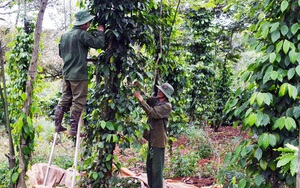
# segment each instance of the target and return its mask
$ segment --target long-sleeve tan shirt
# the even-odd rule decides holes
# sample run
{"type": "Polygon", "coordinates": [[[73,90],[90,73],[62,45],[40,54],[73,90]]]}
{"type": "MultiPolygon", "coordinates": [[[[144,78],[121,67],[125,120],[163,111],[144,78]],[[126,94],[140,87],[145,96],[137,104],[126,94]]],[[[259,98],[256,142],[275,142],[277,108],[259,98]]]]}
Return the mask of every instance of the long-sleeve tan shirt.
{"type": "Polygon", "coordinates": [[[167,130],[166,128],[169,122],[169,118],[172,110],[172,106],[170,102],[157,102],[154,106],[154,107],[149,106],[146,101],[141,101],[141,104],[148,117],[148,123],[150,124],[150,128],[149,143],[152,147],[161,148],[165,148],[165,147],[167,143],[167,130]]]}

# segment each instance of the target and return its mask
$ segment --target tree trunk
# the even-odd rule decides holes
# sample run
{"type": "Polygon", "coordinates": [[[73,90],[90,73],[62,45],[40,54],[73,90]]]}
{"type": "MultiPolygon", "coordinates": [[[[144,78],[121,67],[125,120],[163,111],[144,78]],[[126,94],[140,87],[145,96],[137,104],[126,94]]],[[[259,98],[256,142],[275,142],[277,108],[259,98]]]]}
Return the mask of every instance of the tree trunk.
{"type": "MultiPolygon", "coordinates": [[[[5,155],[8,159],[9,167],[10,170],[14,168],[15,166],[15,153],[13,141],[11,131],[10,125],[8,108],[7,97],[6,86],[6,82],[4,68],[3,56],[1,55],[3,54],[1,42],[0,40],[0,58],[1,70],[1,74],[3,82],[3,88],[4,89],[0,88],[1,92],[1,98],[3,99],[2,101],[4,108],[5,120],[6,130],[8,135],[9,143],[9,155],[5,154],[5,155]],[[2,91],[3,89],[3,93],[2,91]]],[[[10,176],[10,188],[12,188],[16,185],[13,185],[11,178],[10,176]]]]}
{"type": "MultiPolygon", "coordinates": [[[[26,99],[24,103],[23,111],[27,117],[28,116],[30,115],[30,107],[32,102],[33,84],[35,81],[37,69],[38,53],[39,49],[40,37],[42,30],[42,26],[44,15],[45,10],[48,2],[48,0],[41,0],[41,4],[37,19],[35,32],[34,41],[34,47],[30,64],[28,72],[28,75],[26,85],[26,99]]],[[[22,133],[20,137],[20,155],[19,157],[20,161],[20,165],[19,167],[21,170],[18,181],[18,183],[17,187],[26,187],[25,180],[27,168],[27,165],[26,160],[27,160],[23,151],[23,147],[27,145],[28,140],[24,139],[24,134],[22,133]]],[[[25,118],[24,123],[27,123],[25,118]]]]}
{"type": "MultiPolygon", "coordinates": [[[[300,150],[298,146],[298,162],[297,173],[296,184],[296,188],[300,188],[300,164],[299,166],[300,162],[300,150]]],[[[300,128],[298,128],[298,143],[300,143],[300,128]]]]}

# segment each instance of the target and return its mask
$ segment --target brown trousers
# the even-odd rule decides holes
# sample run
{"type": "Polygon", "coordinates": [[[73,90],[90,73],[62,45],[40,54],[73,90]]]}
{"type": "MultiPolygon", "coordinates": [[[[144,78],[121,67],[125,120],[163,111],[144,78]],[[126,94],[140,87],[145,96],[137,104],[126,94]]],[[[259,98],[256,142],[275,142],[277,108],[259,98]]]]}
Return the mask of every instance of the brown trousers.
{"type": "Polygon", "coordinates": [[[61,106],[67,108],[65,109],[70,109],[71,112],[75,111],[80,112],[83,110],[87,100],[88,88],[88,82],[87,80],[83,81],[79,81],[63,80],[62,87],[62,96],[58,104],[58,106],[61,106]]]}

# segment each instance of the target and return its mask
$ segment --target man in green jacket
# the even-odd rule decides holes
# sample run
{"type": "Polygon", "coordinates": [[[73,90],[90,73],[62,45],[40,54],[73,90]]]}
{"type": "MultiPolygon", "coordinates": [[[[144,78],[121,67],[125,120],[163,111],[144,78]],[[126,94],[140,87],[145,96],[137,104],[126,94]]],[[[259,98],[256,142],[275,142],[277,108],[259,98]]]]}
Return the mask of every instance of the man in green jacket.
{"type": "Polygon", "coordinates": [[[74,27],[70,30],[62,35],[60,40],[59,49],[59,54],[62,59],[64,63],[62,72],[63,76],[62,91],[62,96],[55,110],[55,131],[58,132],[66,131],[67,129],[61,125],[64,114],[66,112],[70,109],[71,113],[70,122],[71,126],[70,131],[70,135],[76,136],[77,132],[78,125],[79,119],[86,103],[88,90],[88,81],[87,58],[89,48],[93,48],[97,49],[104,48],[105,44],[104,27],[100,24],[97,31],[89,32],[87,30],[89,27],[91,21],[95,16],[89,14],[88,10],[81,10],[75,13],[76,20],[73,23],[74,27]]]}
{"type": "Polygon", "coordinates": [[[140,101],[140,103],[148,118],[148,122],[150,126],[150,130],[147,136],[148,144],[148,150],[146,166],[147,170],[148,185],[152,188],[163,188],[163,174],[165,153],[165,149],[167,142],[167,126],[169,121],[169,117],[172,110],[172,106],[169,100],[171,100],[171,96],[174,91],[173,87],[169,83],[164,83],[163,85],[157,86],[159,90],[155,98],[147,99],[147,102],[143,100],[143,97],[138,92],[134,92],[135,97],[140,101]]]}

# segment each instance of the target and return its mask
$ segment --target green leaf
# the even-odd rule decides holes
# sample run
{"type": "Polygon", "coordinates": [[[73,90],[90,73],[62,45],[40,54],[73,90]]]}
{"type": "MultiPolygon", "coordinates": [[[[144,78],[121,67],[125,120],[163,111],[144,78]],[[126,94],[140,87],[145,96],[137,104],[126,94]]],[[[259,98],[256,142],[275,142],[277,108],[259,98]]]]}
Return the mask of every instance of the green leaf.
{"type": "Polygon", "coordinates": [[[275,32],[273,31],[277,30],[280,24],[279,22],[274,22],[276,23],[272,23],[271,26],[270,32],[275,32]]]}
{"type": "Polygon", "coordinates": [[[294,119],[290,117],[286,117],[285,122],[285,126],[287,130],[291,130],[292,128],[296,129],[296,123],[294,119]]]}
{"type": "Polygon", "coordinates": [[[279,91],[279,97],[283,97],[287,92],[287,83],[285,83],[281,85],[279,91]]]}
{"type": "Polygon", "coordinates": [[[263,115],[263,116],[260,124],[264,126],[268,125],[270,122],[270,117],[266,114],[263,115]]]}
{"type": "Polygon", "coordinates": [[[273,63],[274,62],[276,58],[276,54],[273,52],[272,52],[269,57],[270,62],[273,63]]]}
{"type": "Polygon", "coordinates": [[[247,71],[241,76],[241,80],[245,82],[248,80],[251,74],[251,72],[247,71]]]}
{"type": "Polygon", "coordinates": [[[290,42],[288,40],[284,40],[283,46],[283,50],[286,55],[290,47],[290,42]]]}
{"type": "Polygon", "coordinates": [[[291,63],[295,63],[298,57],[296,52],[294,51],[296,50],[291,50],[289,53],[289,58],[291,62],[291,63]]]}
{"type": "Polygon", "coordinates": [[[105,121],[101,121],[101,124],[100,125],[103,130],[106,126],[106,122],[105,121]]]}
{"type": "Polygon", "coordinates": [[[253,126],[256,122],[257,118],[256,114],[252,113],[247,117],[248,124],[251,126],[253,126]]]}
{"type": "Polygon", "coordinates": [[[259,106],[261,106],[263,104],[264,98],[264,94],[259,92],[257,95],[257,98],[256,99],[259,106]]]}
{"type": "Polygon", "coordinates": [[[295,32],[296,34],[299,28],[299,25],[300,24],[296,23],[292,25],[291,30],[291,31],[294,36],[295,32]]]}
{"type": "Polygon", "coordinates": [[[107,134],[106,139],[107,142],[110,142],[111,140],[112,134],[107,134]]]}
{"type": "Polygon", "coordinates": [[[300,66],[299,64],[296,68],[296,72],[298,75],[299,77],[300,75],[300,66]]]}
{"type": "Polygon", "coordinates": [[[292,79],[294,77],[295,73],[296,73],[295,68],[292,68],[288,70],[288,80],[292,79]]]}
{"type": "Polygon", "coordinates": [[[248,182],[244,179],[240,179],[242,180],[239,180],[238,184],[238,188],[245,188],[247,183],[248,182]]]}
{"type": "Polygon", "coordinates": [[[103,147],[104,149],[104,143],[103,142],[99,142],[98,145],[98,147],[102,149],[103,147]]]}
{"type": "Polygon", "coordinates": [[[241,152],[241,156],[244,158],[248,153],[248,148],[247,147],[243,147],[241,152]]]}
{"type": "Polygon", "coordinates": [[[269,23],[265,23],[263,27],[262,34],[262,36],[265,40],[266,39],[269,33],[269,23]]]}
{"type": "Polygon", "coordinates": [[[283,117],[279,118],[275,121],[274,127],[273,125],[273,130],[277,128],[281,129],[280,130],[284,127],[285,123],[285,118],[283,117]]]}
{"type": "Polygon", "coordinates": [[[262,170],[266,170],[268,165],[268,163],[264,160],[260,160],[259,164],[262,169],[262,170]]]}
{"type": "Polygon", "coordinates": [[[108,154],[105,160],[105,162],[110,160],[111,158],[112,160],[112,154],[108,154]]]}
{"type": "Polygon", "coordinates": [[[288,2],[284,0],[284,1],[281,2],[281,7],[280,8],[283,13],[287,8],[289,4],[288,2]]]}
{"type": "Polygon", "coordinates": [[[290,98],[295,99],[297,98],[297,88],[294,86],[290,84],[286,85],[288,86],[288,90],[289,96],[290,98]]]}
{"type": "Polygon", "coordinates": [[[26,93],[24,92],[23,93],[22,92],[20,96],[24,102],[26,99],[26,93]]]}
{"type": "Polygon", "coordinates": [[[112,138],[114,139],[112,140],[114,143],[118,141],[118,137],[115,133],[112,138]]]}
{"type": "Polygon", "coordinates": [[[281,41],[277,43],[276,46],[276,53],[279,53],[282,48],[283,42],[284,41],[281,41]]]}
{"type": "Polygon", "coordinates": [[[120,132],[123,130],[123,127],[120,125],[119,124],[117,131],[120,132]]]}
{"type": "Polygon", "coordinates": [[[277,167],[281,167],[287,164],[293,160],[296,156],[295,157],[294,153],[290,153],[292,154],[285,154],[281,157],[280,158],[280,159],[277,164],[277,167]]]}
{"type": "Polygon", "coordinates": [[[294,107],[293,110],[293,114],[295,119],[298,119],[300,116],[300,107],[294,107]]]}
{"type": "Polygon", "coordinates": [[[113,131],[111,130],[116,130],[114,128],[114,124],[111,122],[106,122],[106,127],[107,129],[113,131]]]}
{"type": "Polygon", "coordinates": [[[274,44],[280,37],[280,32],[277,30],[271,33],[271,39],[274,44]]]}
{"type": "Polygon", "coordinates": [[[268,105],[270,105],[271,102],[273,98],[271,94],[269,93],[265,93],[264,96],[264,103],[268,105]]]}
{"type": "Polygon", "coordinates": [[[99,176],[97,172],[93,172],[92,175],[92,176],[95,181],[98,177],[99,176]]]}
{"type": "Polygon", "coordinates": [[[257,174],[254,179],[255,184],[259,187],[260,187],[261,183],[262,185],[263,179],[262,175],[258,174],[257,174]]]}
{"type": "Polygon", "coordinates": [[[264,133],[260,135],[258,139],[258,144],[259,146],[263,146],[264,150],[265,149],[270,145],[270,141],[269,136],[267,133],[264,133]]]}
{"type": "Polygon", "coordinates": [[[262,155],[262,149],[261,148],[257,148],[254,155],[257,160],[259,161],[261,159],[262,155]]]}
{"type": "Polygon", "coordinates": [[[263,78],[263,84],[264,84],[269,81],[271,76],[271,72],[266,72],[263,78]]]}
{"type": "Polygon", "coordinates": [[[101,170],[99,173],[99,178],[103,178],[105,176],[103,172],[101,170]]]}
{"type": "Polygon", "coordinates": [[[297,157],[293,157],[295,158],[290,162],[290,170],[293,177],[297,172],[297,166],[298,162],[297,157]]]}
{"type": "Polygon", "coordinates": [[[256,92],[252,94],[250,99],[249,102],[250,105],[253,105],[256,100],[256,99],[258,92],[257,94],[256,92]]]}
{"type": "Polygon", "coordinates": [[[282,25],[284,26],[281,26],[281,32],[283,36],[284,36],[288,33],[289,29],[286,25],[282,25]]]}
{"type": "Polygon", "coordinates": [[[277,143],[277,139],[275,135],[271,134],[267,135],[269,136],[269,141],[271,146],[274,147],[277,143]]]}
{"type": "Polygon", "coordinates": [[[272,71],[270,75],[270,76],[272,80],[276,80],[277,79],[279,75],[277,71],[272,71]]]}
{"type": "Polygon", "coordinates": [[[18,181],[19,173],[18,172],[14,172],[12,175],[12,183],[16,183],[17,179],[18,181]]]}

